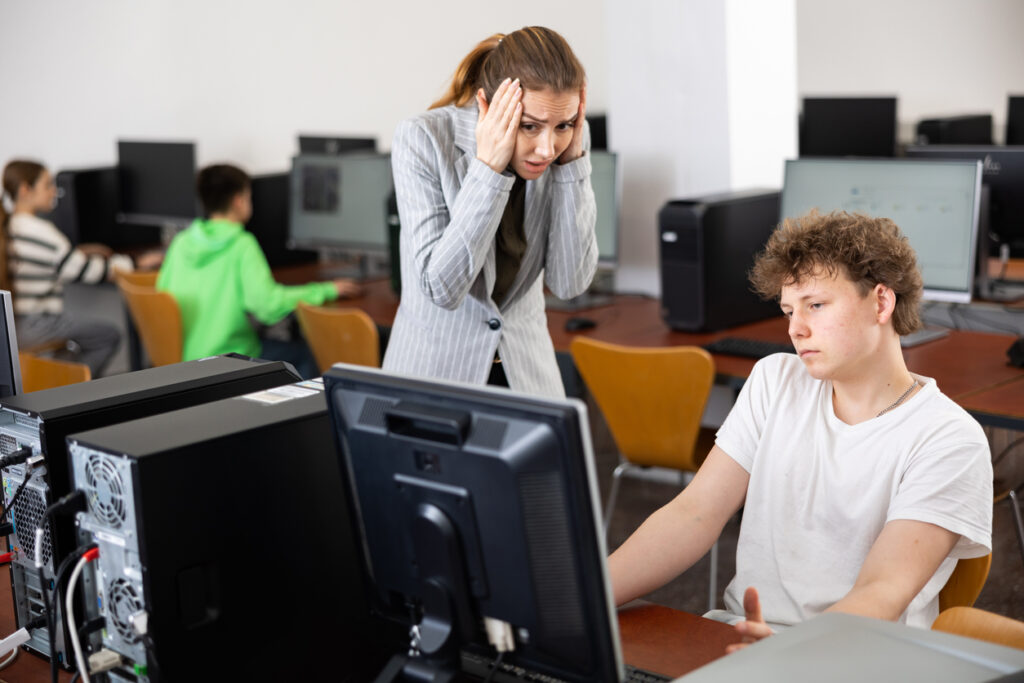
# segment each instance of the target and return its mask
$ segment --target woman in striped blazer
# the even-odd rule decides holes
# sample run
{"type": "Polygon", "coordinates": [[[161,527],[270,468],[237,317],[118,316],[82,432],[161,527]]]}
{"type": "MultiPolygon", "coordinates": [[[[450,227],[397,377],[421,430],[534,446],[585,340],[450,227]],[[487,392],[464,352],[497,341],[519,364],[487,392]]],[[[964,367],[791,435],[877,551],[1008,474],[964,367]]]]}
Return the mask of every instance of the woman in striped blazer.
{"type": "Polygon", "coordinates": [[[586,290],[596,269],[595,202],[590,182],[589,140],[585,122],[585,72],[562,36],[543,27],[527,27],[506,35],[497,34],[479,44],[460,64],[448,93],[428,111],[399,125],[392,146],[392,164],[401,225],[400,250],[403,293],[384,361],[384,369],[405,374],[508,386],[519,391],[551,396],[564,395],[544,312],[544,284],[558,297],[571,298],[586,290]]]}

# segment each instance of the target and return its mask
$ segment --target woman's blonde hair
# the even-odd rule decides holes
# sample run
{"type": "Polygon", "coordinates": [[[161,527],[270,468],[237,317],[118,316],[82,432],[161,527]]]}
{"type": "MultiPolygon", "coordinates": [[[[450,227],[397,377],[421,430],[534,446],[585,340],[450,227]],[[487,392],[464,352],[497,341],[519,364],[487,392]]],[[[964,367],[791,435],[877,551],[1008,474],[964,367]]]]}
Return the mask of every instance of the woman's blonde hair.
{"type": "Polygon", "coordinates": [[[585,84],[585,71],[566,41],[561,35],[550,29],[535,26],[522,28],[509,34],[495,34],[480,42],[461,62],[446,93],[431,105],[431,109],[453,104],[461,108],[472,101],[478,88],[482,88],[489,102],[504,78],[519,79],[524,90],[537,90],[550,89],[556,92],[579,91],[585,84]]]}

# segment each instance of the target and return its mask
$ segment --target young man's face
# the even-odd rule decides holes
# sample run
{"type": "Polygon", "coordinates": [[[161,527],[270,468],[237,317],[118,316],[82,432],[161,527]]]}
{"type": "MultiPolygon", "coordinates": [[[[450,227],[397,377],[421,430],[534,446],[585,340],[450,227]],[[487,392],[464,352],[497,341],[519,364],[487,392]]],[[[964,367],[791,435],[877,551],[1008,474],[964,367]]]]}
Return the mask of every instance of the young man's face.
{"type": "Polygon", "coordinates": [[[797,283],[782,287],[779,307],[789,319],[789,334],[798,354],[813,378],[840,381],[854,379],[870,368],[876,354],[880,353],[885,332],[892,333],[890,324],[884,324],[880,319],[878,291],[881,284],[863,296],[855,284],[843,270],[832,276],[822,271],[797,283]]]}

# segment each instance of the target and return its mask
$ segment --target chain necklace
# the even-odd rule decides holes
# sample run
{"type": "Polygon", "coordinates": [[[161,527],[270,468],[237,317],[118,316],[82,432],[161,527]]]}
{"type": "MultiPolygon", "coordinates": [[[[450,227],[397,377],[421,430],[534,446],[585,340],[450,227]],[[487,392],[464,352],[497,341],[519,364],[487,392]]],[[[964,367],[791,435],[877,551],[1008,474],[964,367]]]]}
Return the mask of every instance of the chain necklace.
{"type": "Polygon", "coordinates": [[[920,383],[916,378],[911,385],[903,394],[887,407],[881,410],[876,416],[877,418],[899,406],[920,383]]]}

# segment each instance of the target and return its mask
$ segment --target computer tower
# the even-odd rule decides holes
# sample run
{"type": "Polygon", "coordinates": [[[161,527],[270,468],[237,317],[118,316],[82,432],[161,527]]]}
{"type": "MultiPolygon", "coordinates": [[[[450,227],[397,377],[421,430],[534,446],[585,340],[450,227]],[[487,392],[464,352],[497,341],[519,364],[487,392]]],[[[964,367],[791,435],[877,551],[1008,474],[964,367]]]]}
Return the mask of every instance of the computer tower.
{"type": "Polygon", "coordinates": [[[315,250],[289,249],[287,245],[288,237],[290,177],[288,173],[256,176],[251,179],[252,215],[246,227],[256,238],[270,266],[275,267],[317,262],[318,256],[315,250]]]}
{"type": "Polygon", "coordinates": [[[96,599],[104,619],[103,646],[120,654],[127,662],[110,676],[113,682],[370,680],[385,664],[389,651],[408,642],[400,628],[371,616],[347,473],[343,472],[327,410],[322,380],[312,380],[77,434],[68,438],[74,485],[87,493],[88,510],[78,515],[81,528],[99,547],[96,599]],[[134,627],[145,614],[146,630],[134,627]]]}
{"type": "MultiPolygon", "coordinates": [[[[35,530],[41,525],[46,507],[72,490],[65,439],[69,434],[289,383],[300,378],[288,363],[254,360],[241,356],[227,355],[154,368],[6,398],[0,402],[0,455],[7,455],[27,445],[35,455],[43,455],[43,467],[34,470],[29,463],[7,468],[3,473],[4,504],[9,504],[21,485],[26,484],[11,512],[15,532],[7,539],[12,553],[11,577],[16,623],[20,626],[43,614],[43,588],[33,560],[36,551],[35,530]]],[[[60,562],[79,545],[74,523],[70,516],[56,516],[44,529],[40,550],[46,577],[51,581],[60,562]]],[[[33,629],[26,648],[48,658],[52,654],[67,665],[66,634],[60,625],[52,648],[45,628],[33,629]]]]}
{"type": "Polygon", "coordinates": [[[992,145],[992,116],[988,114],[982,114],[926,119],[919,121],[916,128],[916,144],[959,144],[992,145]]]}
{"type": "Polygon", "coordinates": [[[118,209],[118,171],[116,167],[97,168],[59,171],[55,178],[58,200],[52,212],[45,217],[54,223],[67,237],[73,245],[96,242],[107,244],[111,243],[118,209]]]}
{"type": "Polygon", "coordinates": [[[780,192],[756,191],[716,195],[668,202],[659,212],[660,256],[663,319],[671,328],[693,332],[717,330],[780,315],[777,303],[763,300],[751,291],[747,276],[756,253],[762,249],[777,223],[780,207],[780,192]]]}

